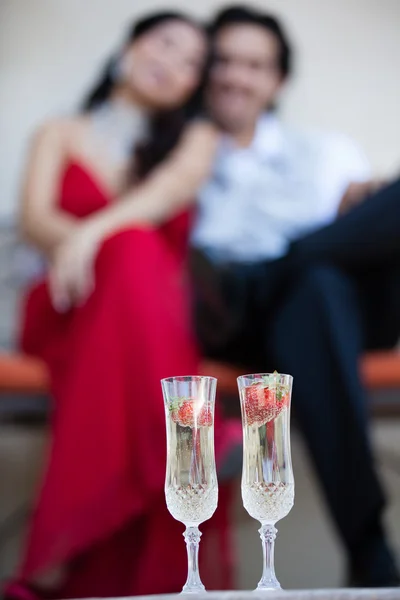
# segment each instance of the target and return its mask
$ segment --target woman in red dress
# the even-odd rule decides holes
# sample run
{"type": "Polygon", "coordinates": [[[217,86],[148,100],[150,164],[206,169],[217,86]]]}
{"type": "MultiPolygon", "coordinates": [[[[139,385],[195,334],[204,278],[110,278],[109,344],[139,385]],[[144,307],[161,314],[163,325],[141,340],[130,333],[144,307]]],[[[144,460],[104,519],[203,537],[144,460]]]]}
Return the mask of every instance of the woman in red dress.
{"type": "MultiPolygon", "coordinates": [[[[139,22],[132,30],[121,53],[110,64],[102,80],[90,96],[81,115],[49,122],[36,135],[30,156],[25,182],[22,221],[25,236],[47,259],[48,268],[43,281],[35,284],[27,295],[22,332],[22,349],[44,359],[49,367],[53,402],[51,449],[44,481],[33,519],[18,583],[9,584],[5,596],[16,599],[116,596],[180,591],[185,578],[186,560],[182,528],[166,511],[163,489],[165,472],[165,426],[159,379],[173,375],[195,374],[198,370],[198,355],[191,328],[184,266],[191,200],[209,171],[218,135],[209,124],[188,120],[189,109],[200,83],[208,47],[203,30],[183,15],[164,13],[139,22]]],[[[214,527],[225,528],[217,519],[214,527]]],[[[219,508],[220,522],[226,516],[219,508]]]]}

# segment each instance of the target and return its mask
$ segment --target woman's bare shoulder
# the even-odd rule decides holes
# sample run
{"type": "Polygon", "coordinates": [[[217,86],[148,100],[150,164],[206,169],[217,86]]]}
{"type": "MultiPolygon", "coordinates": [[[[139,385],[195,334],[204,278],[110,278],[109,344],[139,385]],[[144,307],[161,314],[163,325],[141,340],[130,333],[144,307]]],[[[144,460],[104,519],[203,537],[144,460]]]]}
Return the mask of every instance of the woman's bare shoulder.
{"type": "Polygon", "coordinates": [[[40,125],[33,134],[32,139],[32,143],[33,149],[48,147],[48,148],[55,147],[63,148],[66,150],[72,146],[75,139],[82,135],[86,127],[86,117],[82,115],[76,115],[52,118],[47,120],[40,125]]]}

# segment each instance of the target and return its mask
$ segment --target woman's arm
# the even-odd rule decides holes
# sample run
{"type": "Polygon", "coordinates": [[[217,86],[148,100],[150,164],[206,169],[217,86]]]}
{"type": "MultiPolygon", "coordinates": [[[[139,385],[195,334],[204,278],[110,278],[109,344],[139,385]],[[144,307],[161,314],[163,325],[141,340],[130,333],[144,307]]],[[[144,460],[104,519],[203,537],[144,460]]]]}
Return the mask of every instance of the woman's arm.
{"type": "Polygon", "coordinates": [[[20,218],[20,227],[24,238],[42,251],[51,258],[55,248],[72,234],[76,227],[77,220],[57,208],[56,201],[61,172],[65,161],[66,153],[66,136],[68,124],[62,121],[54,121],[41,127],[34,138],[28,159],[28,163],[23,187],[22,206],[20,218]]]}
{"type": "Polygon", "coordinates": [[[83,302],[90,294],[95,287],[94,270],[94,262],[100,246],[105,239],[118,231],[134,225],[154,226],[165,221],[181,211],[195,201],[197,191],[210,173],[217,146],[218,136],[216,131],[212,126],[205,123],[196,123],[189,127],[178,146],[165,161],[152,172],[145,181],[111,206],[85,219],[67,239],[57,247],[50,273],[50,287],[54,306],[60,310],[66,310],[73,305],[83,302]]]}
{"type": "Polygon", "coordinates": [[[121,229],[134,224],[157,225],[167,220],[195,201],[198,190],[210,174],[218,142],[218,135],[213,125],[203,122],[198,122],[189,126],[178,146],[162,164],[155,168],[145,181],[124,196],[115,204],[90,218],[87,224],[92,224],[103,238],[121,229]]]}

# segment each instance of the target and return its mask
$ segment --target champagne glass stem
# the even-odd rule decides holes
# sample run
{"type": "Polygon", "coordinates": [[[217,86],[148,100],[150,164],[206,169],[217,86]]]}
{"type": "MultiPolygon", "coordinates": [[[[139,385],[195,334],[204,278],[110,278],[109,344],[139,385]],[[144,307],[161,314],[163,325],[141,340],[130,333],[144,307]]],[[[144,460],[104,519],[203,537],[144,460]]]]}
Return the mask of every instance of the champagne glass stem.
{"type": "Polygon", "coordinates": [[[273,523],[267,523],[262,525],[259,531],[262,543],[263,553],[263,572],[262,577],[257,587],[258,590],[279,590],[281,587],[275,575],[274,560],[274,549],[277,530],[273,523]]]}
{"type": "Polygon", "coordinates": [[[183,588],[182,592],[187,593],[196,593],[204,591],[205,588],[200,579],[199,570],[198,559],[200,539],[202,534],[197,526],[187,526],[185,532],[183,534],[186,542],[188,559],[188,573],[187,580],[183,588]]]}

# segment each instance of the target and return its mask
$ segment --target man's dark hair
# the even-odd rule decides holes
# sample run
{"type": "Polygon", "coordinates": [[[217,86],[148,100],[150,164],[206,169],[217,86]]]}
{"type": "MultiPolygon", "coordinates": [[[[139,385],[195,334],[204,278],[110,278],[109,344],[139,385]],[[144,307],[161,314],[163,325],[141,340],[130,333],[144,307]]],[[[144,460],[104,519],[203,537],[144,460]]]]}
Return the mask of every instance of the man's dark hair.
{"type": "Polygon", "coordinates": [[[292,49],[285,31],[278,19],[271,15],[246,6],[237,5],[225,9],[218,13],[214,20],[209,27],[209,31],[211,38],[226,26],[237,24],[247,24],[256,25],[262,27],[267,31],[275,36],[278,41],[280,46],[279,61],[279,68],[284,77],[290,76],[292,69],[292,49]]]}

